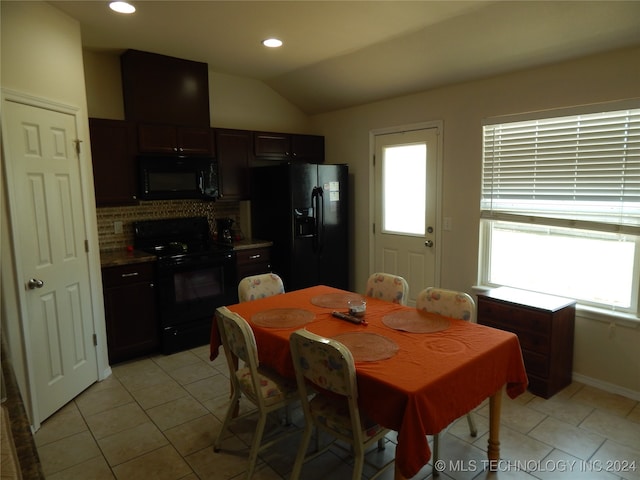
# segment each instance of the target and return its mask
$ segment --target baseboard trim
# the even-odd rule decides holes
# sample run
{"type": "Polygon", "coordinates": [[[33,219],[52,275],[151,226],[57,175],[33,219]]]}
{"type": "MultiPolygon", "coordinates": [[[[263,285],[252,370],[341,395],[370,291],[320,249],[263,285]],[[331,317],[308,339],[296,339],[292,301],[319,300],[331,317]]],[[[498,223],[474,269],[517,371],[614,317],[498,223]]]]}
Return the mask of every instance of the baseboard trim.
{"type": "Polygon", "coordinates": [[[576,373],[572,373],[572,380],[589,385],[611,393],[618,394],[636,401],[640,401],[640,392],[622,387],[614,384],[576,373]]]}

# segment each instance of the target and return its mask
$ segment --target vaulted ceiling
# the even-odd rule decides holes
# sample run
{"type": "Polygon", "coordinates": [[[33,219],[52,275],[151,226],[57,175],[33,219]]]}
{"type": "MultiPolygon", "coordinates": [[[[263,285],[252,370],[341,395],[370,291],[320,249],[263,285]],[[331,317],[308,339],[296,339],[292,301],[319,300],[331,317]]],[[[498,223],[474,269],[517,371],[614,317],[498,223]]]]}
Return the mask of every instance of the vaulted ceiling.
{"type": "Polygon", "coordinates": [[[133,15],[125,16],[111,12],[106,1],[48,1],[80,22],[83,47],[91,50],[121,52],[130,48],[208,63],[211,71],[261,80],[308,114],[324,112],[515,70],[547,64],[614,49],[640,45],[640,1],[484,1],[420,1],[318,1],[308,0],[286,1],[166,1],[132,0],[137,9],[133,15]],[[274,50],[266,49],[260,42],[271,35],[281,38],[285,46],[274,50]]]}

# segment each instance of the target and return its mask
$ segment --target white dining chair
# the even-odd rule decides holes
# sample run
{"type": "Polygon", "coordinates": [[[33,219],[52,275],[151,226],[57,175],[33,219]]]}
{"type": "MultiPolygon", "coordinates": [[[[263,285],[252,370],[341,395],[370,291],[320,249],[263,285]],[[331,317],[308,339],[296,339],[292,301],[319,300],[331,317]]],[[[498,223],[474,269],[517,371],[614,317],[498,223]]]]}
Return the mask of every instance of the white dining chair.
{"type": "Polygon", "coordinates": [[[291,480],[298,480],[301,474],[303,463],[321,454],[332,444],[341,447],[340,443],[334,443],[307,456],[307,450],[314,426],[319,431],[326,432],[336,439],[350,445],[352,450],[345,450],[354,455],[353,480],[361,480],[365,462],[378,471],[369,479],[375,479],[394,463],[394,458],[381,466],[374,465],[366,460],[365,455],[366,450],[383,439],[391,431],[370,420],[360,411],[358,403],[358,392],[354,359],[348,348],[338,341],[320,336],[303,329],[291,333],[290,346],[305,422],[304,434],[301,440],[291,476],[291,480]]]}
{"type": "Polygon", "coordinates": [[[402,276],[379,272],[369,276],[366,285],[366,296],[404,305],[407,305],[409,290],[408,282],[402,276]]]}
{"type": "Polygon", "coordinates": [[[231,380],[232,396],[225,418],[214,444],[214,452],[220,451],[223,437],[231,422],[253,414],[256,410],[252,409],[234,418],[237,412],[237,407],[242,396],[254,404],[259,415],[250,451],[247,479],[251,479],[259,452],[299,430],[291,429],[286,430],[280,435],[275,435],[268,441],[263,443],[262,440],[268,416],[298,401],[298,390],[295,382],[283,378],[276,373],[260,367],[255,338],[250,326],[241,316],[224,307],[219,307],[215,312],[222,342],[229,368],[231,380]],[[241,359],[244,365],[238,364],[241,359]]]}
{"type": "Polygon", "coordinates": [[[268,297],[274,295],[285,293],[284,285],[280,276],[274,273],[266,273],[245,277],[238,283],[238,294],[239,302],[243,302],[268,297]]]}
{"type": "MultiPolygon", "coordinates": [[[[457,291],[433,287],[427,287],[419,293],[416,302],[416,309],[445,316],[451,318],[459,319],[469,321],[475,321],[475,303],[471,296],[466,293],[457,291]]],[[[434,475],[437,475],[436,465],[439,458],[439,434],[433,435],[433,451],[432,460],[434,475]]],[[[477,429],[471,413],[470,412],[466,415],[471,437],[477,437],[477,429]]]]}

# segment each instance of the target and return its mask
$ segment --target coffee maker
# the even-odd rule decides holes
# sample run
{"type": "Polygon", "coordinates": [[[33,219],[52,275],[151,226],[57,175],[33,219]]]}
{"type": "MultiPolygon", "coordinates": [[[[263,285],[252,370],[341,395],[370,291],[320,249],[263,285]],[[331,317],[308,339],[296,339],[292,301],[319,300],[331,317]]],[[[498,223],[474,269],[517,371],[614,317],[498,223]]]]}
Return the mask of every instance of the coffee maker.
{"type": "Polygon", "coordinates": [[[234,222],[234,220],[230,218],[220,218],[216,219],[217,231],[217,241],[221,243],[229,244],[233,243],[233,236],[232,232],[231,227],[234,222]]]}

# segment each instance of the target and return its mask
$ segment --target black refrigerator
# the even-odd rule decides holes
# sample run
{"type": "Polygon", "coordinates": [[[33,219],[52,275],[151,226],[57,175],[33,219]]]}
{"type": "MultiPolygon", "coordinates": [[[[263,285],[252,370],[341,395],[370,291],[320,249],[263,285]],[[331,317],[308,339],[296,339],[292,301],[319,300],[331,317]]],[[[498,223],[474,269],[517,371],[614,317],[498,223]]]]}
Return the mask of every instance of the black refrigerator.
{"type": "Polygon", "coordinates": [[[282,277],[286,292],[320,284],[348,290],[348,227],[347,222],[348,204],[348,166],[344,164],[335,165],[296,163],[251,168],[251,200],[252,234],[254,238],[272,241],[272,271],[282,277]]]}

